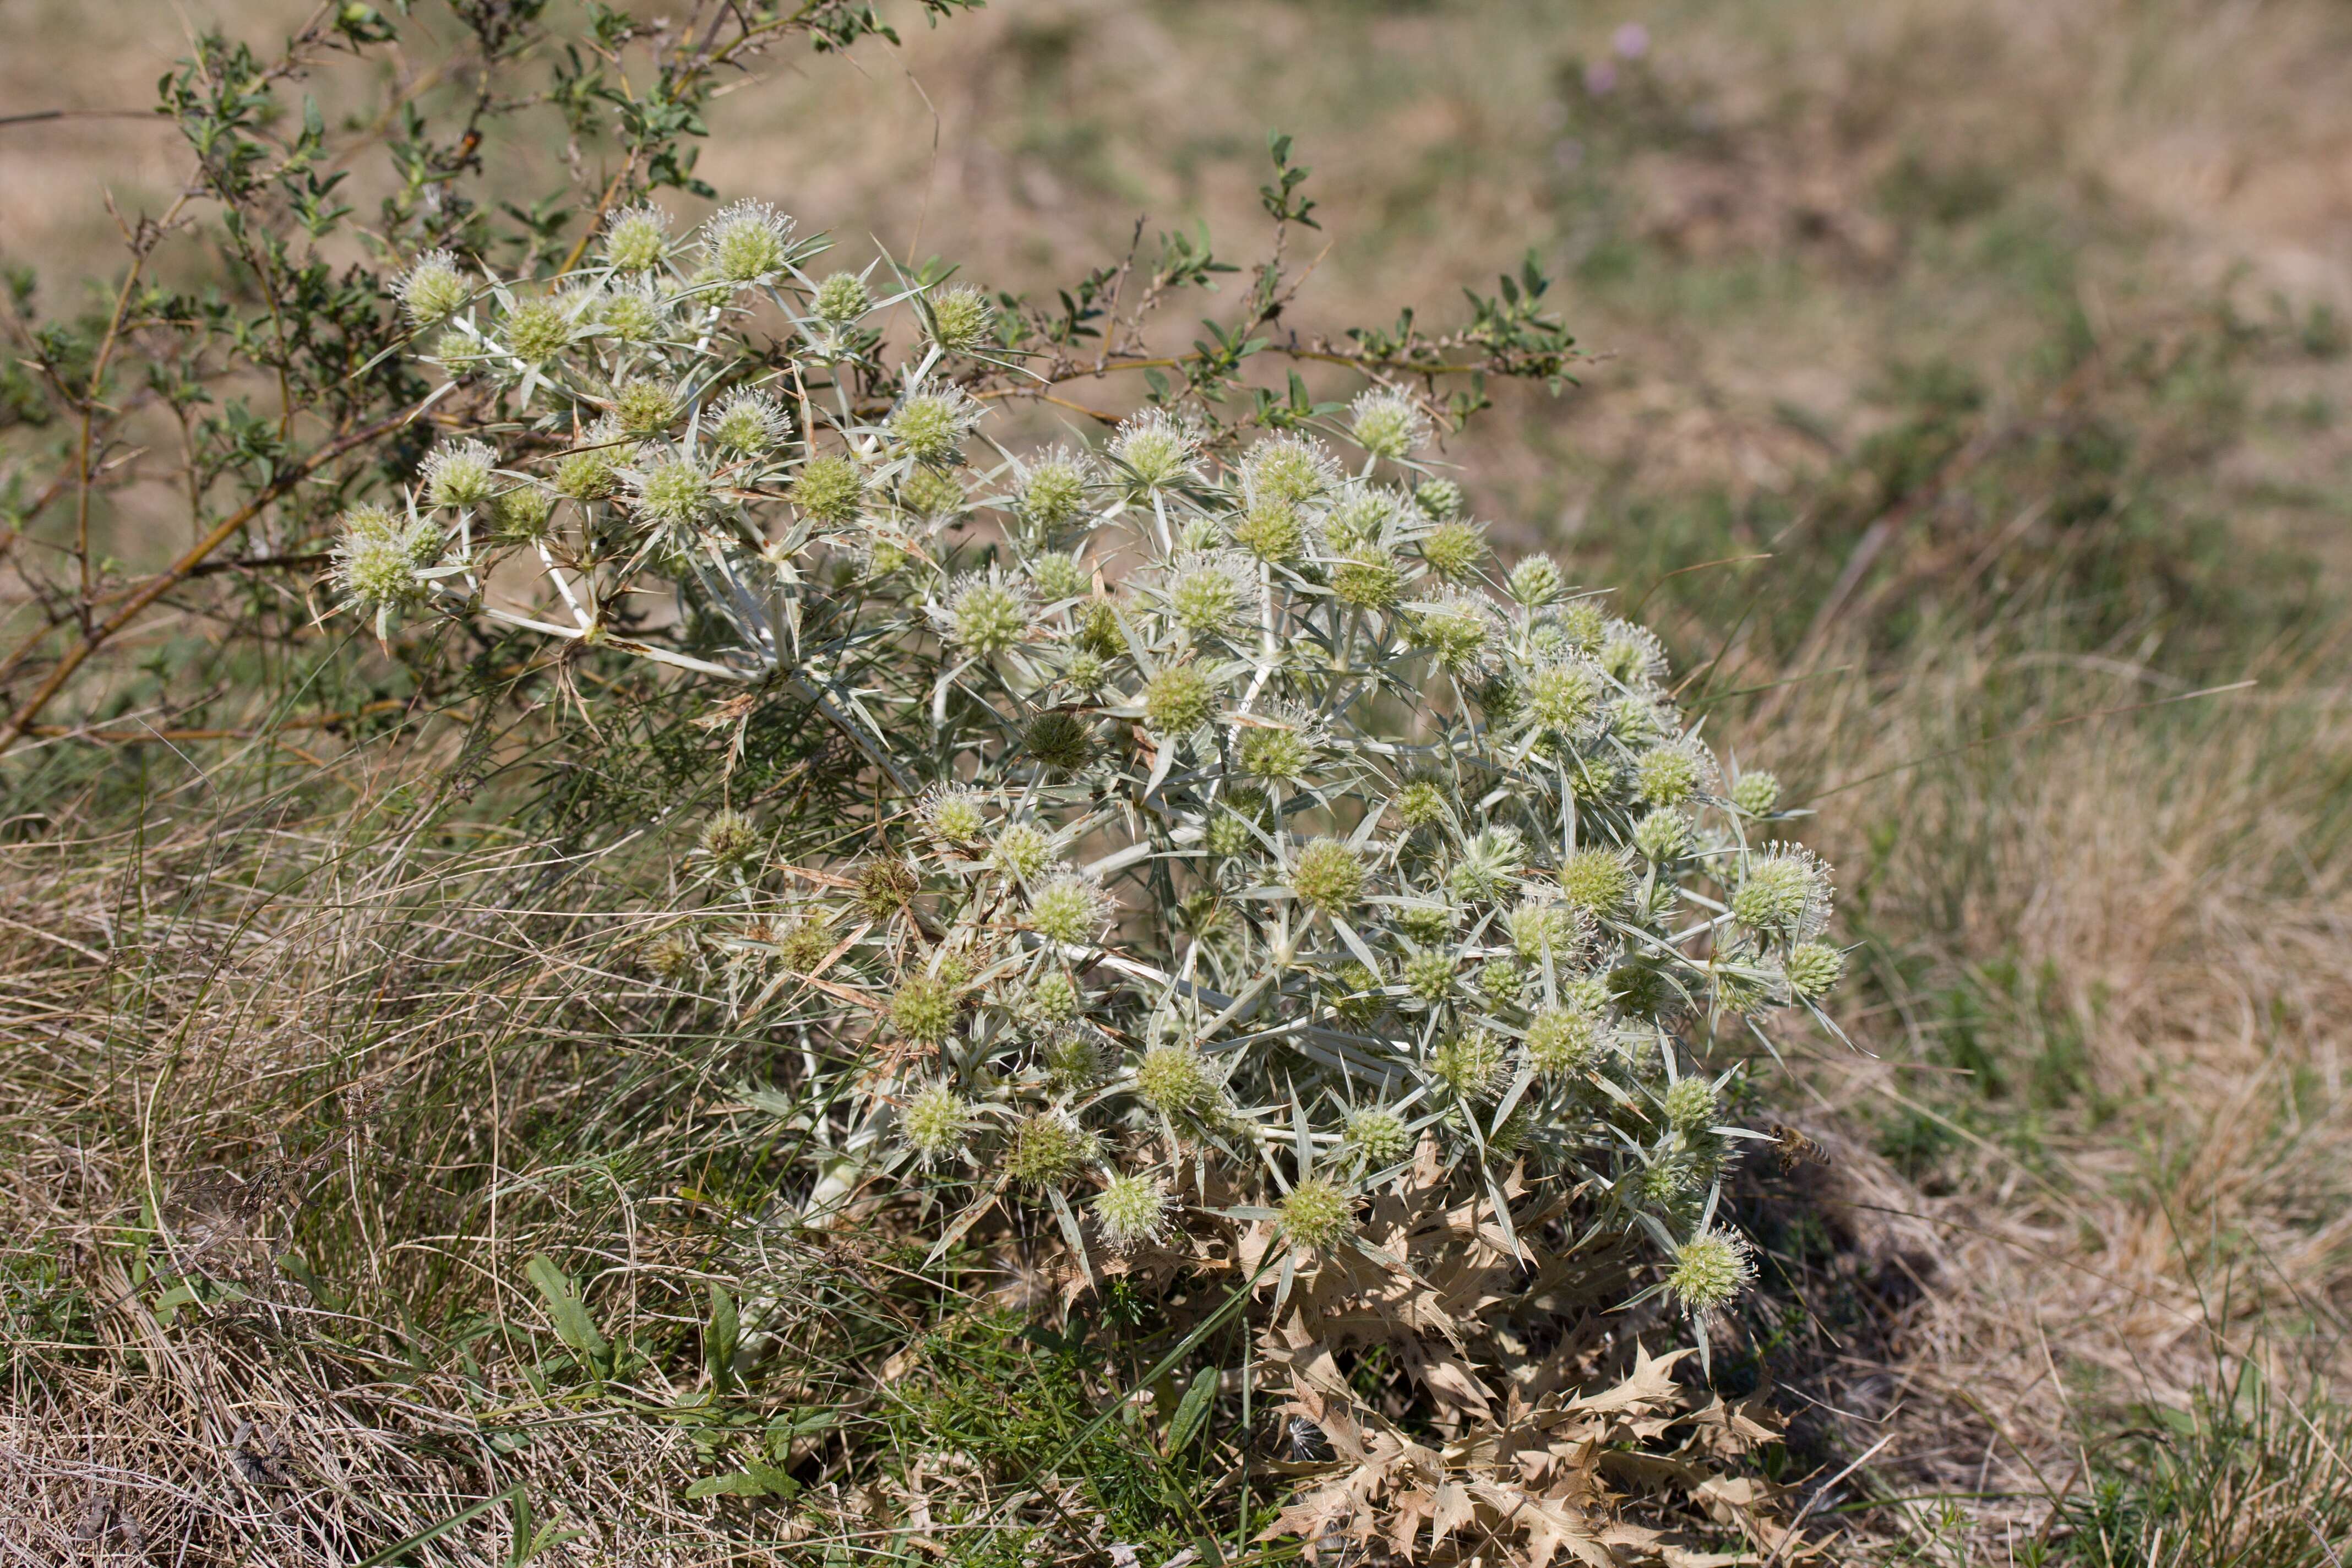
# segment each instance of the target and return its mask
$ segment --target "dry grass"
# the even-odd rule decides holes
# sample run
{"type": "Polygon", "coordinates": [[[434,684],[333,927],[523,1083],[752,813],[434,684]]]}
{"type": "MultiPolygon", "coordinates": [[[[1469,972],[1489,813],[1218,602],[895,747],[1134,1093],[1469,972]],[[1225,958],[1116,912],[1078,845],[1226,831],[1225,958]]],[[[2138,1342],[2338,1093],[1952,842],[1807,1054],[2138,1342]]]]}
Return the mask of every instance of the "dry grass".
{"type": "MultiPolygon", "coordinates": [[[[760,1216],[683,1196],[697,1173],[614,1162],[698,1158],[706,1184],[728,1158],[727,1075],[753,1068],[759,1051],[665,1031],[662,996],[626,965],[636,893],[515,833],[446,827],[412,780],[431,758],[364,751],[254,795],[259,756],[230,757],[91,838],[67,807],[40,843],[5,850],[0,959],[13,1104],[0,1124],[8,1195],[0,1239],[15,1335],[0,1415],[0,1546],[11,1561],[351,1563],[519,1484],[539,1517],[585,1533],[566,1560],[665,1563],[731,1561],[717,1502],[680,1500],[709,1461],[681,1408],[697,1401],[691,1342],[712,1280],[741,1292],[754,1341],[792,1312],[758,1271],[791,1268],[799,1242],[745,1247],[735,1228],[760,1216]],[[579,1421],[590,1387],[555,1338],[524,1264],[543,1252],[584,1282],[607,1338],[653,1358],[614,1373],[646,1415],[579,1421]],[[221,812],[222,789],[255,803],[221,812]]],[[[516,1515],[503,1508],[441,1542],[447,1563],[507,1563],[516,1515]]],[[[824,1341],[822,1301],[801,1300],[810,1348],[824,1341]]]]}
{"type": "Polygon", "coordinates": [[[2352,896],[2343,849],[2352,796],[2352,712],[2294,669],[2269,671],[2269,687],[2069,725],[2065,719],[2179,695],[2087,663],[2016,669],[1963,644],[1937,646],[1885,681],[1823,689],[1783,718],[1835,763],[1815,841],[1842,868],[1876,999],[1846,1020],[1874,1059],[1828,1048],[1805,1072],[1836,1126],[1924,1131],[1946,1145],[1921,1192],[1865,1147],[1840,1150],[1859,1167],[1853,1226],[1927,1266],[1924,1297],[1903,1315],[1880,1407],[1903,1406],[1881,1467],[1893,1490],[2015,1495],[1981,1511],[2038,1526],[2051,1491],[2084,1485],[2084,1438],[2143,1403],[2185,1408],[2221,1364],[2254,1361],[2286,1392],[2343,1384],[2352,1268],[2345,1156],[2352,1136],[2341,1072],[2352,980],[2342,960],[2352,896]],[[1984,742],[1992,705],[2014,740],[1984,742]]]}

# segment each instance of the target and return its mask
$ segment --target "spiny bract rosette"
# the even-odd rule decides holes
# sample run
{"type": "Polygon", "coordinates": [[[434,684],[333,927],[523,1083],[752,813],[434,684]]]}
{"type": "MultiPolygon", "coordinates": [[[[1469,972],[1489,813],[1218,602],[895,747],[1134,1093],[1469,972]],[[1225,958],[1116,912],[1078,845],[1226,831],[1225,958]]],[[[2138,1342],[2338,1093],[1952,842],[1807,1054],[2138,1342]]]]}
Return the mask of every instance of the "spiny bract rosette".
{"type": "Polygon", "coordinates": [[[1300,1267],[1355,1243],[1355,1207],[1419,1158],[1491,1192],[1514,1167],[1581,1185],[1586,1224],[1648,1233],[1677,1303],[1716,1310],[1746,1275],[1696,1265],[1740,1131],[1710,1048],[1780,1007],[1813,1008],[1843,968],[1828,945],[1829,868],[1763,829],[1790,816],[1752,773],[1732,784],[1675,699],[1663,644],[1538,557],[1497,569],[1454,484],[1426,466],[1432,423],[1409,388],[1375,387],[1334,417],[1244,440],[1183,405],[1144,410],[1094,451],[1060,442],[1016,456],[989,440],[982,417],[1009,363],[945,328],[982,296],[814,268],[825,247],[764,207],[734,206],[679,242],[645,209],[619,217],[604,265],[546,285],[434,276],[409,290],[438,331],[430,357],[499,411],[502,447],[450,444],[417,495],[432,539],[381,511],[355,518],[340,572],[349,599],[383,623],[434,605],[719,678],[786,685],[875,772],[882,807],[856,858],[770,865],[771,842],[732,816],[704,833],[710,951],[744,928],[782,933],[748,1005],[806,1026],[852,1087],[826,1158],[885,1179],[971,1184],[967,1201],[1049,1206],[1075,1247],[1125,1253],[1224,1220],[1257,1226],[1300,1267]],[[905,363],[887,363],[881,328],[910,292],[925,292],[905,363]]]}

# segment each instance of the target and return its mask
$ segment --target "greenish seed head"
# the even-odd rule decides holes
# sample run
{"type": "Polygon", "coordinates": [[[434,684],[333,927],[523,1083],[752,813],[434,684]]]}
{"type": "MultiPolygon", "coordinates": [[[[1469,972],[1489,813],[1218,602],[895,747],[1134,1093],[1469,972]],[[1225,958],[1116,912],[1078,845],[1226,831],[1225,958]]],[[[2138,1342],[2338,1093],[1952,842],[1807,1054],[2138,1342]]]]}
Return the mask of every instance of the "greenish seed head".
{"type": "Polygon", "coordinates": [[[737,866],[751,858],[760,848],[761,836],[756,823],[744,814],[724,809],[706,820],[699,832],[697,845],[702,855],[719,866],[737,866]]]}
{"type": "Polygon", "coordinates": [[[862,278],[850,272],[837,272],[829,276],[819,284],[812,302],[813,313],[822,321],[836,326],[854,323],[870,309],[872,301],[869,289],[862,278]]]}
{"type": "Polygon", "coordinates": [[[1742,814],[1753,817],[1767,816],[1775,810],[1780,797],[1780,783],[1773,773],[1759,770],[1743,772],[1732,787],[1729,796],[1732,805],[1742,814]]]}
{"type": "Polygon", "coordinates": [[[1459,1099],[1475,1101],[1491,1099],[1500,1094],[1507,1076],[1507,1059],[1502,1042],[1494,1035],[1483,1029],[1470,1029],[1442,1040],[1433,1054],[1431,1065],[1433,1074],[1459,1099]]]}
{"type": "Polygon", "coordinates": [[[734,393],[721,405],[711,427],[713,436],[722,447],[744,456],[761,456],[773,449],[782,440],[789,425],[785,412],[774,398],[763,393],[747,390],[734,393]]]}
{"type": "Polygon", "coordinates": [[[1189,733],[1205,724],[1216,709],[1215,692],[1207,678],[1193,665],[1175,665],[1162,670],[1147,683],[1143,705],[1148,727],[1158,735],[1172,736],[1189,733]]]}
{"type": "Polygon", "coordinates": [[[1563,900],[1572,908],[1603,915],[1615,913],[1626,903],[1635,883],[1633,871],[1622,851],[1598,847],[1588,847],[1572,852],[1561,864],[1558,877],[1563,900]]]}
{"type": "Polygon", "coordinates": [[[1539,609],[1557,601],[1566,591],[1566,580],[1557,563],[1547,556],[1537,555],[1524,558],[1511,571],[1507,582],[1508,592],[1515,602],[1528,609],[1539,609]]]}
{"type": "Polygon", "coordinates": [[[1024,882],[1035,879],[1057,860],[1053,840],[1041,829],[1028,823],[1015,822],[1002,828],[991,848],[991,862],[998,869],[1024,882]]]}
{"type": "Polygon", "coordinates": [[[1402,967],[1402,977],[1407,991],[1423,1002],[1434,1004],[1446,998],[1454,991],[1456,963],[1454,954],[1448,950],[1433,950],[1416,952],[1408,957],[1402,967]]]}
{"type": "Polygon", "coordinates": [[[1293,890],[1301,902],[1316,912],[1337,915],[1351,910],[1361,900],[1368,876],[1363,861],[1354,849],[1336,838],[1318,837],[1300,851],[1292,877],[1293,890]]]}
{"type": "Polygon", "coordinates": [[[1045,533],[1066,528],[1080,519],[1086,501],[1087,473],[1077,461],[1058,454],[1029,469],[1024,476],[1016,493],[1015,510],[1023,521],[1045,533]]]}
{"type": "Polygon", "coordinates": [[[1063,1187],[1100,1155],[1099,1142],[1066,1111],[1052,1110],[1034,1113],[1015,1125],[1003,1162],[1005,1173],[1013,1183],[1032,1191],[1063,1187]]]}
{"type": "Polygon", "coordinates": [[[1139,1173],[1115,1173],[1090,1203],[1105,1244],[1118,1251],[1160,1241],[1170,1229],[1174,1201],[1160,1180],[1139,1173]]]}
{"type": "Polygon", "coordinates": [[[1675,1081],[1664,1096],[1663,1110],[1668,1125],[1686,1139],[1707,1132],[1717,1120],[1717,1097],[1713,1086],[1704,1079],[1689,1075],[1675,1081]]]}
{"type": "Polygon", "coordinates": [[[1186,1045],[1159,1045],[1145,1051],[1136,1069],[1136,1094],[1150,1108],[1171,1117],[1194,1117],[1213,1108],[1222,1099],[1222,1084],[1201,1052],[1186,1045]]]}
{"type": "Polygon", "coordinates": [[[928,1163],[942,1162],[964,1153],[976,1122],[971,1106],[944,1082],[932,1082],[914,1093],[901,1111],[900,1127],[903,1141],[928,1163]]]}
{"type": "Polygon", "coordinates": [[[420,257],[396,285],[395,291],[411,321],[420,323],[440,321],[464,307],[471,296],[471,287],[460,270],[454,253],[437,249],[420,257]]]}
{"type": "Polygon", "coordinates": [[[1753,1280],[1754,1271],[1751,1250],[1745,1240],[1718,1227],[1699,1234],[1675,1250],[1667,1279],[1667,1294],[1686,1315],[1702,1318],[1723,1310],[1753,1280]]]}
{"type": "Polygon", "coordinates": [[[1396,807],[1400,820],[1408,831],[1433,826],[1444,820],[1448,815],[1445,794],[1439,784],[1431,780],[1415,780],[1405,784],[1397,796],[1396,807]]]}
{"type": "Polygon", "coordinates": [[[668,216],[651,205],[639,205],[618,212],[607,224],[603,254],[607,264],[621,271],[636,272],[649,270],[660,265],[668,252],[668,216]]]}
{"type": "Polygon", "coordinates": [[[936,1047],[943,1043],[952,1032],[958,1014],[958,998],[944,980],[921,973],[911,973],[901,980],[890,1001],[890,1019],[899,1035],[920,1046],[936,1047]]]}
{"type": "Polygon", "coordinates": [[[674,389],[665,383],[646,378],[635,378],[624,384],[615,394],[613,414],[622,432],[634,437],[656,435],[668,431],[682,417],[682,405],[674,389]]]}
{"type": "Polygon", "coordinates": [[[1342,1244],[1353,1231],[1353,1199],[1342,1187],[1324,1177],[1310,1177],[1298,1183],[1278,1205],[1282,1229],[1294,1245],[1309,1251],[1328,1251],[1342,1244]]]}
{"type": "Polygon", "coordinates": [[[1483,530],[1467,522],[1455,521],[1442,523],[1421,542],[1422,556],[1437,575],[1447,582],[1464,582],[1476,574],[1486,556],[1486,547],[1483,530]]]}
{"type": "Polygon", "coordinates": [[[1596,1014],[1565,1005],[1542,1010],[1529,1023],[1524,1045],[1528,1061],[1536,1071],[1549,1078],[1589,1074],[1598,1064],[1600,1053],[1599,1026],[1596,1014]]]}
{"type": "Polygon", "coordinates": [[[1688,855],[1695,842],[1695,827],[1689,816],[1674,807],[1658,807],[1645,814],[1636,824],[1634,837],[1636,849],[1654,865],[1670,866],[1688,855]]]}
{"type": "Polygon", "coordinates": [[[424,487],[429,505],[454,510],[481,508],[491,500],[497,487],[496,453],[482,442],[469,440],[437,447],[426,460],[423,469],[424,487]]]}
{"type": "Polygon", "coordinates": [[[1351,405],[1350,433],[1357,444],[1374,458],[1402,462],[1429,437],[1429,421],[1408,394],[1386,389],[1374,389],[1360,395],[1351,405]]]}
{"type": "Polygon", "coordinates": [[[1025,637],[1031,626],[1031,607],[1024,595],[1012,583],[974,576],[956,590],[949,601],[948,630],[950,640],[976,656],[988,657],[1003,652],[1025,637]]]}
{"type": "Polygon", "coordinates": [[[1402,601],[1403,575],[1392,557],[1361,549],[1334,564],[1329,576],[1334,597],[1353,607],[1379,611],[1392,609],[1402,601]]]}
{"type": "Polygon", "coordinates": [[[951,354],[969,355],[991,344],[995,337],[995,311],[985,293],[973,286],[957,286],[929,296],[931,338],[943,350],[951,354]]]}
{"type": "Polygon", "coordinates": [[[717,500],[712,477],[688,458],[673,458],[657,463],[639,472],[633,480],[639,511],[657,523],[687,529],[700,521],[717,500]]]}
{"type": "Polygon", "coordinates": [[[507,313],[500,324],[499,334],[510,354],[526,364],[542,363],[562,355],[572,343],[575,329],[567,310],[555,301],[545,300],[526,300],[507,313]]]}
{"type": "Polygon", "coordinates": [[[1378,1169],[1395,1164],[1412,1152],[1412,1140],[1406,1120],[1395,1111],[1381,1107],[1366,1107],[1351,1112],[1347,1122],[1348,1144],[1361,1155],[1367,1167],[1378,1169]]]}
{"type": "Polygon", "coordinates": [[[1845,965],[1844,954],[1836,948],[1823,942],[1812,942],[1798,943],[1790,953],[1786,968],[1790,991],[1801,1000],[1816,1000],[1829,994],[1842,979],[1845,965]]]}
{"type": "Polygon", "coordinates": [[[1273,497],[1262,497],[1251,503],[1233,524],[1232,534],[1234,543],[1259,560],[1283,564],[1297,562],[1305,554],[1307,531],[1298,503],[1273,497]]]}
{"type": "Polygon", "coordinates": [[[1413,493],[1414,504],[1423,516],[1435,522],[1449,523],[1459,519],[1465,504],[1465,495],[1458,482],[1444,478],[1433,478],[1422,481],[1413,493]]]}
{"type": "Polygon", "coordinates": [[[1049,604],[1076,598],[1087,592],[1090,584],[1090,577],[1084,565],[1073,556],[1066,553],[1051,552],[1034,557],[1029,563],[1030,577],[1041,599],[1049,604]]]}
{"type": "Polygon", "coordinates": [[[706,225],[703,241],[708,269],[719,279],[740,286],[771,280],[783,270],[787,260],[792,221],[764,203],[745,199],[716,213],[706,225]]]}

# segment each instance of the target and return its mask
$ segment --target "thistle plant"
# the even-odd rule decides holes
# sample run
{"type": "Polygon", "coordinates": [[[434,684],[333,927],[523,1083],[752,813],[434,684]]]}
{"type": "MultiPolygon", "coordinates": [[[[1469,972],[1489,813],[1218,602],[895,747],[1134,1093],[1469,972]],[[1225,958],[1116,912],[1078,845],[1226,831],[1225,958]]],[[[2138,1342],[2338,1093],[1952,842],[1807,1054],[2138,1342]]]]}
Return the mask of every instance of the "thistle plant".
{"type": "Polygon", "coordinates": [[[989,351],[1007,324],[977,291],[848,289],[824,263],[829,242],[767,209],[736,205],[677,240],[651,207],[615,219],[600,265],[554,284],[414,282],[468,345],[424,363],[504,415],[499,448],[472,439],[437,454],[413,504],[436,531],[427,545],[369,511],[350,518],[342,578],[352,606],[382,621],[437,608],[779,694],[853,747],[877,798],[875,831],[858,849],[766,867],[756,825],[730,812],[701,830],[720,898],[855,936],[803,1016],[832,1040],[850,1087],[837,1144],[875,1171],[972,1184],[967,1203],[1046,1206],[1076,1247],[1127,1254],[1223,1221],[1288,1237],[1302,1268],[1356,1245],[1350,1212],[1416,1146],[1496,1201],[1514,1168],[1601,1194],[1580,1223],[1654,1237],[1674,1293],[1703,1323],[1747,1278],[1705,1220],[1738,1137],[1707,1063],[1780,1007],[1815,1007],[1842,968],[1826,942],[1831,873],[1806,850],[1752,835],[1779,797],[1769,774],[1725,774],[1676,696],[1663,643],[1544,557],[1495,563],[1430,447],[1440,411],[1398,384],[1255,430],[1218,423],[1206,404],[1145,407],[1101,442],[1007,450],[988,431],[989,351]],[[659,291],[670,326],[649,341],[535,324],[625,286],[659,291]],[[525,542],[489,526],[505,495],[561,496],[525,542]],[[899,359],[866,322],[901,299],[925,302],[899,359]],[[380,587],[362,553],[389,539],[412,564],[380,587]],[[578,466],[603,451],[613,482],[583,485],[578,466]]]}

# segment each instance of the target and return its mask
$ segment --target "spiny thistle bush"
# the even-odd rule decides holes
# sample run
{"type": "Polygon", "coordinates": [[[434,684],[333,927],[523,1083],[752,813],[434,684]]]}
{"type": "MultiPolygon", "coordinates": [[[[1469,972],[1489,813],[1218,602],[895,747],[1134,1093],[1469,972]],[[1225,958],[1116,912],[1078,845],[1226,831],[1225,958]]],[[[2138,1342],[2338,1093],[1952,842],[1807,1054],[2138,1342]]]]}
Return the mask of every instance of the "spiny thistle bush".
{"type": "Polygon", "coordinates": [[[844,1145],[880,1169],[921,1163],[1054,1209],[1082,1250],[1087,1205],[1115,1247],[1136,1238],[1120,1172],[1184,1189],[1211,1163],[1256,1198],[1228,1215],[1275,1225],[1300,1260],[1351,1246],[1351,1205],[1394,1176],[1422,1138],[1485,1184],[1517,1163],[1589,1184],[1598,1214],[1656,1239],[1676,1301],[1701,1321],[1737,1292],[1746,1262],[1709,1227],[1717,1180],[1738,1143],[1709,1046],[1783,1007],[1811,1007],[1839,979],[1829,868],[1775,833],[1778,786],[1768,773],[1730,779],[1676,702],[1662,643],[1538,555],[1498,571],[1454,481],[1422,463],[1433,420],[1411,390],[1383,384],[1284,432],[1213,441],[1181,412],[1150,406],[1091,446],[999,447],[971,384],[1001,364],[977,330],[946,331],[939,301],[977,296],[823,266],[828,244],[759,205],[738,204],[677,238],[656,208],[632,208],[608,226],[604,265],[532,287],[425,258],[401,281],[430,343],[425,363],[511,417],[434,449],[399,507],[346,513],[334,575],[349,606],[383,633],[399,617],[476,616],[730,680],[797,689],[879,775],[873,830],[811,862],[773,863],[754,817],[723,811],[698,828],[709,921],[769,999],[798,988],[854,1054],[860,1105],[844,1145]],[[920,329],[892,365],[879,327],[896,313],[920,329]]]}
{"type": "MultiPolygon", "coordinates": [[[[1717,1217],[1724,1179],[1751,1132],[1735,1124],[1736,1061],[1776,1010],[1811,1009],[1839,979],[1829,868],[1780,834],[1777,784],[1760,772],[1730,778],[1682,709],[1661,640],[1538,555],[1499,568],[1455,481],[1428,462],[1434,412],[1402,377],[1251,435],[1195,397],[1156,401],[1095,442],[998,443],[991,406],[1020,391],[1012,325],[979,295],[875,265],[850,271],[772,210],[738,203],[685,232],[651,206],[613,219],[597,265],[537,284],[425,258],[401,281],[430,369],[478,415],[478,434],[437,446],[397,506],[347,514],[334,576],[348,607],[373,626],[480,618],[794,699],[870,779],[870,813],[814,821],[722,811],[698,826],[699,890],[645,964],[813,1043],[827,1202],[925,1201],[945,1249],[988,1217],[1051,1216],[1080,1292],[1116,1274],[1161,1285],[1211,1264],[1268,1291],[1315,1343],[1344,1299],[1423,1278],[1416,1228],[1466,1214],[1468,1249],[1444,1281],[1612,1246],[1618,1271],[1587,1291],[1612,1308],[1660,1298],[1698,1342],[1753,1277],[1748,1246],[1717,1217]]],[[[1342,1487],[1335,1515],[1363,1534],[1381,1512],[1342,1487]]]]}

